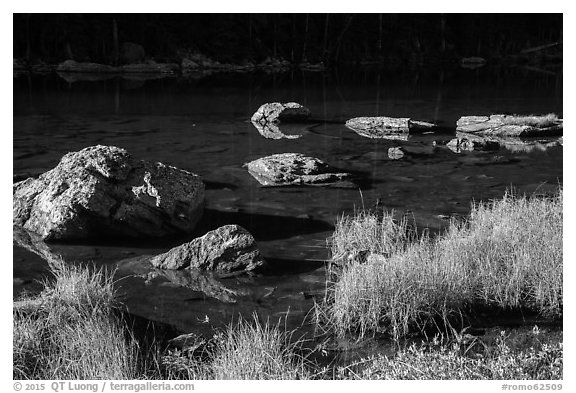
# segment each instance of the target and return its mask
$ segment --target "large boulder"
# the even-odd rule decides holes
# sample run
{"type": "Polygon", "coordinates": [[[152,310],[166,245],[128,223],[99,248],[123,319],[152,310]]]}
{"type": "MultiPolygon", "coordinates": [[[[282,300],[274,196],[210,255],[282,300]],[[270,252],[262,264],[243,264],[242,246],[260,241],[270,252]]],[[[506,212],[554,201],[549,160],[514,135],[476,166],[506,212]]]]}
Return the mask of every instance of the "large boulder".
{"type": "Polygon", "coordinates": [[[515,137],[534,137],[562,135],[563,125],[563,120],[552,114],[537,116],[532,115],[528,116],[508,115],[497,114],[489,116],[469,116],[461,117],[457,122],[457,131],[486,136],[515,137]]]}
{"type": "Polygon", "coordinates": [[[282,122],[286,123],[293,122],[305,122],[310,118],[311,114],[309,109],[297,103],[293,102],[285,103],[274,102],[272,103],[268,103],[261,105],[251,118],[251,122],[263,125],[270,123],[278,123],[282,122]]]}
{"type": "Polygon", "coordinates": [[[204,185],[199,175],[157,162],[134,160],[126,150],[117,147],[97,145],[79,151],[66,154],[55,168],[35,178],[29,178],[13,185],[13,224],[37,233],[45,240],[77,239],[95,236],[157,237],[190,232],[202,215],[204,202],[204,185]]]}
{"type": "Polygon", "coordinates": [[[376,139],[384,139],[407,140],[410,132],[420,132],[431,131],[436,127],[434,124],[422,121],[413,120],[409,118],[396,118],[380,116],[378,117],[359,117],[350,119],[346,121],[346,127],[354,131],[358,134],[364,137],[376,139]]]}
{"type": "Polygon", "coordinates": [[[339,172],[322,161],[316,158],[297,153],[282,153],[261,158],[245,164],[250,174],[259,181],[262,185],[269,186],[294,185],[320,185],[335,184],[344,182],[351,183],[351,175],[348,173],[339,172]]]}
{"type": "Polygon", "coordinates": [[[253,237],[248,231],[237,225],[225,225],[209,232],[204,235],[189,242],[174,248],[165,253],[153,257],[150,262],[154,267],[162,269],[197,269],[221,272],[248,271],[262,266],[264,261],[253,237]]]}

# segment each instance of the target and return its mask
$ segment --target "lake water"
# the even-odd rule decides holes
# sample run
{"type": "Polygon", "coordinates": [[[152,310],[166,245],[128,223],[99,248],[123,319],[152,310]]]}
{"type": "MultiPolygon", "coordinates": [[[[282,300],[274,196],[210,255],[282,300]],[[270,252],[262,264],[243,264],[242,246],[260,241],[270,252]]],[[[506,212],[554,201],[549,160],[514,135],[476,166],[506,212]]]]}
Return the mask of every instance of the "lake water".
{"type": "MultiPolygon", "coordinates": [[[[330,256],[326,243],[339,216],[364,206],[372,207],[378,198],[384,208],[413,216],[420,227],[438,230],[446,225],[448,217],[468,214],[471,201],[498,198],[512,185],[519,192],[550,191],[562,182],[563,147],[543,142],[531,145],[530,149],[456,153],[442,145],[452,136],[431,134],[411,137],[407,141],[366,139],[340,124],[302,125],[283,128],[286,134],[300,134],[301,138],[273,140],[262,137],[248,119],[265,102],[297,101],[310,109],[315,119],[343,122],[352,117],[378,115],[432,121],[449,126],[462,116],[498,113],[539,114],[553,112],[562,117],[562,76],[524,68],[463,69],[393,72],[373,70],[314,73],[290,72],[276,75],[256,74],[225,74],[194,78],[169,78],[146,80],[112,77],[102,80],[81,80],[77,77],[50,75],[20,75],[14,77],[14,173],[18,178],[51,170],[65,153],[98,144],[122,146],[137,158],[159,161],[200,174],[206,182],[206,213],[198,229],[188,240],[220,225],[237,223],[250,231],[273,268],[265,274],[217,279],[176,275],[153,275],[139,257],[163,252],[187,239],[147,243],[128,242],[49,245],[52,250],[71,262],[93,262],[99,266],[118,266],[119,286],[128,309],[134,314],[171,324],[184,331],[205,331],[225,325],[240,314],[249,317],[255,312],[274,321],[285,316],[288,329],[300,325],[325,285],[324,262],[330,256]],[[281,152],[296,152],[309,155],[362,177],[361,190],[317,187],[263,188],[241,165],[257,158],[281,152]],[[410,145],[422,154],[394,160],[387,157],[389,147],[410,145]],[[223,287],[235,293],[234,302],[213,294],[223,287]],[[217,289],[213,293],[202,291],[207,285],[217,289]]],[[[46,264],[38,255],[14,245],[14,296],[40,288],[36,280],[46,273],[46,264]]]]}

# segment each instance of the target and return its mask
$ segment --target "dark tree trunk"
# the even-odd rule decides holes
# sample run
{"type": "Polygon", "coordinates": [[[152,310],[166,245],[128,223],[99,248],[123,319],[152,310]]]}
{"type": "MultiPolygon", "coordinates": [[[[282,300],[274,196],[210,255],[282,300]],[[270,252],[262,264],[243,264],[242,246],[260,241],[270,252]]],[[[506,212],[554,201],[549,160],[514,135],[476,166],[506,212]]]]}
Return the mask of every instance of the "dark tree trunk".
{"type": "Polygon", "coordinates": [[[304,39],[302,55],[302,62],[307,62],[307,58],[306,53],[308,36],[309,24],[309,14],[306,14],[305,23],[304,39]]]}
{"type": "Polygon", "coordinates": [[[329,15],[331,14],[326,14],[324,29],[324,33],[323,48],[322,58],[323,58],[325,63],[327,63],[328,58],[328,42],[329,22],[329,15]]]}
{"type": "Polygon", "coordinates": [[[117,22],[116,18],[113,18],[113,52],[114,50],[113,57],[113,66],[117,66],[119,62],[119,50],[118,33],[118,29],[117,22]]]}

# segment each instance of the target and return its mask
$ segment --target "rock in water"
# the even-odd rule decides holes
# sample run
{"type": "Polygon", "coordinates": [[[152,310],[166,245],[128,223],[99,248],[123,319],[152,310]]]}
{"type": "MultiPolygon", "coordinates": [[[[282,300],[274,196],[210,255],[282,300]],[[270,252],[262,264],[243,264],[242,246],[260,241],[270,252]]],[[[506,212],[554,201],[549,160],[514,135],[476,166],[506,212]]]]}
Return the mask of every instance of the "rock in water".
{"type": "Polygon", "coordinates": [[[259,181],[262,185],[269,186],[294,185],[326,185],[343,182],[347,182],[351,183],[351,174],[338,172],[333,168],[316,158],[310,157],[297,153],[282,153],[261,158],[245,164],[250,174],[259,181]]]}
{"type": "Polygon", "coordinates": [[[225,272],[239,271],[243,270],[248,271],[264,265],[264,261],[253,237],[248,231],[237,225],[225,225],[207,233],[203,236],[172,249],[165,253],[153,257],[150,262],[155,267],[163,269],[196,269],[225,272]]]}
{"type": "Polygon", "coordinates": [[[416,131],[420,132],[431,131],[436,127],[434,124],[421,121],[412,120],[409,118],[394,118],[381,116],[379,117],[359,117],[350,119],[346,121],[346,126],[362,136],[369,138],[376,138],[400,140],[407,140],[410,131],[416,131]]]}
{"type": "Polygon", "coordinates": [[[500,143],[492,138],[479,136],[473,134],[460,132],[456,132],[456,138],[449,141],[446,145],[449,149],[456,153],[459,153],[467,151],[481,150],[485,150],[489,151],[498,150],[500,146],[500,143]]]}
{"type": "Polygon", "coordinates": [[[562,135],[563,121],[553,114],[542,116],[528,116],[506,115],[496,114],[498,115],[484,116],[469,116],[461,117],[457,122],[457,131],[471,133],[486,136],[517,137],[550,136],[562,135]]]}
{"type": "Polygon", "coordinates": [[[295,102],[283,103],[273,102],[275,103],[268,103],[264,104],[255,112],[251,118],[251,122],[263,125],[270,123],[278,123],[285,122],[283,123],[296,122],[303,122],[309,119],[311,115],[311,113],[309,109],[295,102]]]}
{"type": "Polygon", "coordinates": [[[190,232],[202,215],[204,202],[204,184],[199,176],[184,170],[158,163],[134,160],[126,150],[116,147],[98,145],[65,155],[55,168],[41,175],[37,179],[29,178],[13,185],[13,223],[37,233],[45,240],[81,239],[96,236],[157,237],[190,232]]]}

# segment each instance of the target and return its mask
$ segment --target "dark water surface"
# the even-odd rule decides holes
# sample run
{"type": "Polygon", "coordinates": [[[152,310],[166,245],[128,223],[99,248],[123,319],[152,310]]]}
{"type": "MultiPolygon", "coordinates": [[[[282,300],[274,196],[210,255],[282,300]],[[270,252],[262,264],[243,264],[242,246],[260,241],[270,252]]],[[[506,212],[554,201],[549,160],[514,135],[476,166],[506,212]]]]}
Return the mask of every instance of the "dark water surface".
{"type": "MultiPolygon", "coordinates": [[[[442,145],[451,135],[428,135],[412,137],[407,141],[365,139],[340,124],[290,126],[285,133],[302,135],[297,139],[266,140],[247,120],[262,103],[274,101],[296,101],[310,108],[315,119],[342,121],[357,116],[409,117],[452,126],[463,115],[486,115],[494,113],[539,114],[553,112],[562,117],[562,77],[519,68],[487,69],[393,73],[374,70],[325,74],[296,72],[281,74],[214,75],[199,79],[169,78],[143,81],[118,77],[87,81],[56,76],[22,75],[14,78],[14,174],[20,176],[44,172],[54,167],[65,153],[100,143],[126,148],[133,156],[173,165],[200,174],[207,184],[205,217],[195,236],[223,224],[238,223],[252,232],[273,270],[263,275],[234,277],[218,280],[156,275],[137,257],[162,252],[186,239],[144,244],[139,243],[51,245],[51,249],[71,261],[91,261],[99,265],[118,266],[119,285],[130,312],[158,321],[168,322],[183,330],[207,330],[227,323],[240,313],[249,317],[254,311],[273,320],[287,315],[287,328],[299,326],[314,302],[314,295],[325,288],[324,260],[329,255],[326,243],[338,216],[360,207],[373,205],[378,197],[385,208],[413,215],[420,226],[441,229],[449,216],[468,214],[472,200],[499,198],[510,185],[520,192],[549,191],[562,182],[562,146],[537,144],[531,150],[454,153],[442,145]],[[284,152],[298,152],[317,157],[336,167],[359,174],[363,180],[361,190],[314,187],[264,188],[241,165],[262,156],[284,152]],[[396,160],[388,159],[388,148],[405,145],[419,147],[421,154],[396,160]],[[235,304],[220,296],[201,292],[202,285],[232,291],[235,304]]],[[[40,257],[14,245],[14,295],[39,288],[33,280],[43,275],[47,265],[40,257]]]]}

